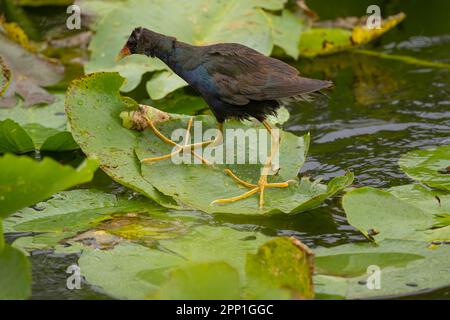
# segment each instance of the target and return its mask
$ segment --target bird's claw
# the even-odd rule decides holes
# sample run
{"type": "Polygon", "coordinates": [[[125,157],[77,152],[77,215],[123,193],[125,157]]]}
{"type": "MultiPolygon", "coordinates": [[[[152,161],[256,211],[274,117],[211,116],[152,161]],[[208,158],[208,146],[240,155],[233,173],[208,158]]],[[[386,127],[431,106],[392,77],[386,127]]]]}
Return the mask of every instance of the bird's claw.
{"type": "Polygon", "coordinates": [[[185,151],[190,150],[191,154],[198,159],[204,164],[211,165],[211,163],[193,150],[198,147],[207,145],[213,142],[208,141],[200,143],[189,144],[188,142],[190,137],[190,132],[193,121],[192,116],[189,120],[185,138],[183,144],[179,144],[168,138],[161,133],[148,118],[146,119],[149,126],[156,135],[163,141],[168,144],[170,144],[176,147],[176,150],[168,154],[161,156],[145,158],[140,161],[142,163],[146,163],[155,162],[163,160],[168,159],[177,154],[185,151]]]}
{"type": "Polygon", "coordinates": [[[289,187],[289,184],[295,182],[295,180],[289,180],[285,182],[273,183],[267,183],[267,175],[262,175],[259,180],[257,184],[253,184],[245,181],[236,176],[231,170],[225,168],[225,173],[231,177],[235,182],[245,187],[250,189],[250,190],[238,196],[233,197],[229,198],[217,199],[211,202],[211,205],[222,204],[226,204],[236,202],[247,198],[259,192],[260,193],[259,206],[260,209],[263,209],[264,205],[264,197],[266,188],[285,188],[289,187]]]}

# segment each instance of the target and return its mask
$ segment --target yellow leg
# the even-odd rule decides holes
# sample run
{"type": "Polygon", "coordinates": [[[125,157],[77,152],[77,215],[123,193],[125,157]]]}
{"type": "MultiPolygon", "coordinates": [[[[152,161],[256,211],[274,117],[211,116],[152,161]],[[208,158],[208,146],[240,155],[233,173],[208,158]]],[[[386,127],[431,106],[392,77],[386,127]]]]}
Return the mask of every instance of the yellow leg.
{"type": "Polygon", "coordinates": [[[241,179],[234,174],[230,169],[226,169],[225,172],[227,174],[236,182],[250,189],[250,190],[238,196],[232,197],[233,198],[219,199],[215,200],[210,204],[223,204],[232,203],[241,200],[245,199],[259,192],[259,207],[263,209],[264,203],[265,188],[287,188],[290,182],[295,182],[291,180],[279,183],[268,183],[267,180],[270,168],[271,168],[274,155],[275,155],[278,150],[279,146],[279,138],[274,134],[272,129],[270,125],[267,121],[263,121],[263,124],[268,131],[271,135],[272,140],[271,147],[271,152],[263,167],[261,175],[259,180],[257,184],[249,183],[241,179]]]}
{"type": "Polygon", "coordinates": [[[141,163],[154,162],[163,160],[168,159],[177,154],[183,151],[190,150],[191,154],[198,159],[204,164],[211,165],[211,163],[195,152],[195,148],[202,147],[213,144],[218,145],[222,140],[222,124],[219,124],[220,136],[213,140],[206,141],[192,144],[188,144],[190,137],[190,131],[192,127],[193,120],[192,116],[189,120],[185,138],[184,139],[184,144],[181,145],[173,141],[165,136],[155,127],[153,123],[150,119],[146,118],[147,123],[150,128],[155,134],[159,138],[166,143],[177,147],[173,152],[162,156],[152,157],[146,158],[141,160],[141,163]]]}

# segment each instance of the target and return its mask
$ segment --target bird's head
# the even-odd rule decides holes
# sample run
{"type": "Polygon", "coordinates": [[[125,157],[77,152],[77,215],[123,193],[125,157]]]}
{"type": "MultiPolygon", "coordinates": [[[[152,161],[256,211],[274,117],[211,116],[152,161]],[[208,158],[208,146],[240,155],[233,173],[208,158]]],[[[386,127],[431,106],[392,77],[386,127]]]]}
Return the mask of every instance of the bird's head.
{"type": "Polygon", "coordinates": [[[143,32],[144,29],[141,27],[137,27],[139,28],[134,29],[127,41],[119,53],[116,59],[116,60],[120,60],[125,57],[132,54],[141,54],[142,52],[143,32]]]}
{"type": "Polygon", "coordinates": [[[139,27],[134,29],[123,48],[121,50],[116,60],[120,60],[126,56],[133,54],[144,54],[148,56],[154,57],[159,52],[173,47],[173,43],[175,40],[175,38],[169,37],[152,31],[142,27],[139,27]]]}

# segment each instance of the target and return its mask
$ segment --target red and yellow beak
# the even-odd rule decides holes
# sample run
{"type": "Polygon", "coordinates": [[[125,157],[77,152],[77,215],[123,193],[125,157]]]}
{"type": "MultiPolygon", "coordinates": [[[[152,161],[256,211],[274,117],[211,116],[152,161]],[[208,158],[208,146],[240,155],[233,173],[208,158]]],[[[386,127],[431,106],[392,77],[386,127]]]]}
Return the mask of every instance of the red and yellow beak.
{"type": "Polygon", "coordinates": [[[131,54],[130,49],[125,45],[121,50],[118,55],[117,55],[115,60],[118,61],[131,54]]]}

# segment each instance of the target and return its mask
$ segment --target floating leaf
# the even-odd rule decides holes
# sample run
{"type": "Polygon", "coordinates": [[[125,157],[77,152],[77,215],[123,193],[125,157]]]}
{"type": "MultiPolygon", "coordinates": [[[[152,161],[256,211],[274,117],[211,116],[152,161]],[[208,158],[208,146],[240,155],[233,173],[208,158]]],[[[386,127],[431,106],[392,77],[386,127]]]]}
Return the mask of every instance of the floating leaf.
{"type": "Polygon", "coordinates": [[[343,29],[327,28],[313,28],[306,31],[301,35],[299,48],[301,56],[310,57],[314,57],[320,55],[325,55],[334,53],[345,50],[351,45],[351,31],[343,29]],[[339,43],[342,45],[337,45],[339,43]]]}
{"type": "Polygon", "coordinates": [[[352,31],[352,42],[356,45],[362,45],[370,42],[379,37],[388,31],[394,28],[406,18],[406,14],[402,12],[394,15],[382,20],[379,28],[368,28],[367,24],[359,25],[355,26],[352,31]]]}
{"type": "Polygon", "coordinates": [[[378,241],[388,238],[403,239],[411,237],[415,237],[415,232],[422,229],[431,227],[432,215],[427,215],[420,209],[406,202],[402,201],[388,192],[366,187],[350,191],[343,198],[343,204],[349,223],[357,228],[364,234],[369,237],[373,237],[378,241]]]}
{"type": "Polygon", "coordinates": [[[95,190],[84,189],[58,193],[49,200],[21,210],[5,220],[5,232],[33,232],[38,234],[31,237],[19,238],[14,242],[14,246],[29,251],[36,249],[54,249],[64,241],[88,243],[93,247],[110,248],[118,243],[105,243],[109,239],[101,238],[106,234],[120,237],[131,240],[137,239],[141,242],[156,240],[173,237],[177,234],[183,233],[186,226],[177,220],[166,216],[159,217],[158,209],[151,202],[141,199],[128,200],[127,197],[110,194],[95,190]]]}
{"type": "Polygon", "coordinates": [[[155,74],[152,78],[147,84],[146,87],[149,94],[152,99],[156,100],[164,98],[169,93],[184,87],[188,84],[176,74],[170,71],[162,71],[155,74]]]}
{"type": "MultiPolygon", "coordinates": [[[[159,294],[169,294],[168,290],[174,284],[170,281],[179,281],[178,275],[175,280],[170,280],[170,272],[173,268],[184,267],[186,263],[219,264],[226,263],[237,271],[240,279],[244,280],[246,254],[255,251],[257,247],[265,242],[269,238],[258,233],[253,232],[239,231],[226,227],[197,226],[193,228],[190,232],[182,236],[159,241],[156,247],[151,248],[131,243],[124,242],[118,245],[112,250],[98,250],[84,249],[79,261],[79,265],[82,273],[90,283],[99,286],[115,297],[133,299],[138,299],[154,297],[159,294]],[[159,292],[160,286],[169,279],[162,292],[159,292]]],[[[217,290],[216,298],[222,290],[217,290]]]]}
{"type": "Polygon", "coordinates": [[[156,292],[159,286],[166,278],[165,272],[172,267],[184,262],[182,258],[166,252],[157,250],[152,250],[148,248],[137,244],[129,243],[122,243],[115,246],[113,250],[94,250],[84,249],[82,254],[78,262],[82,274],[88,282],[101,288],[110,295],[117,298],[138,299],[144,299],[149,295],[156,292]]]}
{"type": "Polygon", "coordinates": [[[24,101],[24,105],[29,106],[44,103],[51,103],[55,100],[54,96],[42,88],[59,82],[63,78],[64,72],[64,67],[55,61],[48,59],[28,50],[18,43],[10,39],[4,32],[4,27],[0,27],[0,40],[2,44],[0,47],[0,53],[5,63],[11,71],[12,75],[10,84],[6,91],[0,99],[0,107],[14,107],[17,103],[16,92],[24,101]]]}
{"type": "Polygon", "coordinates": [[[59,190],[68,188],[77,184],[86,182],[92,179],[93,174],[97,167],[97,161],[88,159],[76,170],[70,167],[63,166],[49,158],[44,158],[40,163],[27,157],[17,157],[9,154],[0,158],[0,186],[0,291],[0,299],[26,299],[31,293],[31,266],[26,256],[20,250],[4,244],[3,235],[2,219],[13,213],[19,209],[33,204],[50,196],[59,190]]]}
{"type": "Polygon", "coordinates": [[[434,214],[442,212],[443,208],[449,208],[450,204],[450,196],[442,196],[437,199],[425,190],[412,186],[404,186],[391,189],[393,194],[388,192],[371,188],[361,188],[350,191],[343,197],[343,204],[349,223],[358,229],[369,238],[373,238],[377,241],[381,241],[384,239],[402,239],[426,241],[443,240],[450,239],[450,230],[442,229],[431,229],[435,219],[434,214]],[[418,200],[410,200],[419,194],[418,200]]]}
{"type": "Polygon", "coordinates": [[[101,169],[114,180],[151,198],[164,206],[176,207],[176,203],[171,199],[163,195],[141,176],[139,163],[134,154],[134,149],[139,133],[127,129],[122,126],[120,115],[124,110],[127,102],[123,100],[118,92],[124,80],[116,73],[98,73],[89,75],[72,83],[68,90],[66,98],[66,111],[70,122],[72,135],[85,154],[96,157],[100,164],[101,169]]]}
{"type": "Polygon", "coordinates": [[[35,146],[32,139],[20,125],[13,121],[9,119],[0,122],[0,153],[4,153],[9,152],[19,154],[26,153],[34,150],[35,146]]]}
{"type": "MultiPolygon", "coordinates": [[[[0,249],[0,300],[8,300],[27,299],[31,293],[31,266],[26,256],[19,250],[8,245],[5,245],[1,251],[0,249]]],[[[3,234],[0,229],[0,237],[3,241],[3,234]]]]}
{"type": "Polygon", "coordinates": [[[99,20],[115,9],[123,8],[129,5],[128,0],[87,0],[89,1],[83,0],[75,0],[74,3],[82,8],[81,13],[90,20],[93,18],[99,20]]]}
{"type": "Polygon", "coordinates": [[[225,262],[213,262],[211,263],[198,263],[188,264],[175,269],[170,272],[169,278],[160,288],[154,298],[166,300],[227,300],[240,299],[241,293],[239,274],[235,269],[225,262]]]}
{"type": "Polygon", "coordinates": [[[64,109],[64,94],[56,94],[54,103],[43,106],[35,105],[31,107],[27,107],[21,100],[17,105],[12,108],[0,108],[0,120],[10,119],[13,120],[23,127],[32,124],[36,124],[61,131],[67,130],[67,118],[64,109]]]}
{"type": "Polygon", "coordinates": [[[160,241],[161,248],[164,248],[188,261],[197,262],[225,261],[238,270],[241,275],[244,276],[244,269],[247,253],[253,252],[257,247],[269,240],[269,237],[253,231],[240,231],[227,227],[198,226],[192,229],[191,232],[182,237],[160,241]]]}
{"type": "Polygon", "coordinates": [[[283,238],[272,239],[259,248],[256,254],[249,254],[247,257],[246,272],[250,296],[256,292],[257,298],[274,298],[270,295],[281,289],[288,291],[291,298],[310,299],[314,297],[314,293],[312,277],[313,269],[313,259],[314,255],[311,250],[295,238],[283,238]]]}
{"type": "Polygon", "coordinates": [[[9,119],[0,122],[0,153],[4,153],[9,152],[17,154],[21,154],[36,150],[47,151],[66,151],[78,149],[78,146],[73,139],[71,134],[68,132],[62,132],[55,129],[45,127],[35,124],[29,125],[23,128],[17,123],[9,119]]]}
{"type": "Polygon", "coordinates": [[[418,184],[410,184],[408,185],[398,186],[388,189],[389,192],[398,198],[402,200],[419,208],[428,214],[437,215],[439,214],[450,213],[450,194],[444,191],[430,189],[422,185],[418,184]]]}
{"type": "Polygon", "coordinates": [[[153,206],[136,200],[131,201],[109,194],[93,190],[73,190],[55,195],[52,199],[20,211],[5,221],[6,232],[35,232],[39,234],[29,237],[23,237],[16,240],[14,246],[26,250],[54,248],[59,252],[82,252],[79,262],[82,272],[89,282],[103,288],[108,294],[118,298],[155,298],[182,297],[189,299],[200,296],[205,299],[246,297],[279,299],[306,297],[311,291],[311,253],[295,240],[284,238],[270,241],[261,245],[269,238],[254,232],[238,231],[227,227],[193,226],[188,219],[171,218],[165,214],[145,213],[153,206]],[[270,277],[271,291],[267,291],[267,284],[260,279],[270,277]],[[215,295],[207,288],[214,288],[215,295]],[[179,229],[180,222],[186,226],[179,229]],[[257,255],[253,254],[260,245],[257,255]],[[143,219],[154,221],[149,223],[143,219]]]}
{"type": "Polygon", "coordinates": [[[368,43],[379,37],[396,26],[403,21],[406,16],[404,13],[400,13],[382,20],[381,28],[377,29],[370,29],[365,25],[355,25],[352,30],[341,28],[331,27],[333,28],[313,28],[302,33],[299,46],[300,55],[308,57],[314,57],[320,55],[326,55],[354,48],[368,43]]]}
{"type": "Polygon", "coordinates": [[[446,214],[448,213],[444,214],[437,214],[435,217],[435,221],[436,221],[433,227],[438,228],[444,228],[450,226],[450,214],[446,214]]]}
{"type": "Polygon", "coordinates": [[[381,268],[390,267],[405,267],[409,262],[420,259],[424,259],[422,255],[400,252],[368,252],[346,253],[333,254],[329,256],[317,257],[315,261],[317,273],[332,276],[338,276],[346,278],[360,276],[366,274],[367,268],[371,265],[376,265],[381,268]]]}
{"type": "Polygon", "coordinates": [[[69,166],[64,166],[49,158],[45,158],[39,162],[25,156],[19,157],[8,154],[0,157],[0,186],[0,217],[4,218],[22,208],[36,203],[51,196],[58,191],[66,189],[75,185],[90,181],[97,167],[97,161],[92,159],[87,159],[77,170],[69,166]]]}
{"type": "Polygon", "coordinates": [[[388,297],[409,295],[448,286],[448,274],[450,266],[450,248],[444,245],[434,249],[427,248],[426,243],[418,241],[392,240],[387,239],[380,242],[378,246],[366,243],[358,244],[349,244],[331,248],[320,248],[315,251],[318,272],[314,279],[316,292],[323,297],[332,297],[341,296],[348,299],[357,299],[375,297],[388,297]],[[372,272],[379,272],[380,279],[376,281],[377,274],[372,272]]]}
{"type": "Polygon", "coordinates": [[[239,231],[226,227],[196,226],[184,235],[170,239],[162,240],[152,247],[144,247],[139,245],[123,242],[119,244],[111,250],[95,250],[83,248],[79,263],[82,273],[90,283],[98,286],[114,297],[133,299],[224,299],[253,298],[262,299],[311,298],[313,294],[311,275],[312,275],[312,253],[297,240],[285,238],[277,238],[264,243],[268,238],[256,232],[239,231]]]}
{"type": "Polygon", "coordinates": [[[3,137],[10,136],[18,140],[16,143],[9,143],[8,146],[0,146],[0,152],[24,153],[35,150],[48,151],[65,151],[78,149],[78,146],[73,139],[71,135],[67,130],[67,118],[64,111],[63,99],[63,95],[56,95],[56,99],[55,103],[43,106],[39,106],[27,107],[21,102],[13,108],[0,108],[0,131],[3,137]],[[20,140],[27,141],[31,140],[31,144],[27,143],[26,145],[20,144],[20,140]]]}
{"type": "Polygon", "coordinates": [[[295,59],[297,59],[299,55],[299,49],[298,45],[301,34],[305,31],[306,27],[305,27],[303,22],[299,23],[300,19],[297,15],[286,9],[284,9],[280,16],[275,15],[271,16],[274,44],[275,45],[283,49],[287,55],[295,59]]]}
{"type": "Polygon", "coordinates": [[[430,190],[420,185],[407,185],[392,188],[386,191],[369,188],[354,189],[346,194],[343,199],[343,204],[349,223],[358,229],[369,238],[377,240],[377,244],[350,244],[327,249],[322,248],[316,251],[316,264],[318,273],[316,290],[325,296],[341,295],[350,298],[358,298],[412,294],[421,290],[429,290],[448,285],[448,271],[450,267],[449,247],[441,244],[450,239],[450,228],[446,224],[439,228],[434,225],[437,216],[448,210],[450,203],[450,196],[443,192],[430,190]],[[372,272],[379,272],[380,278],[375,282],[377,275],[372,272]],[[379,287],[373,287],[377,282],[379,287]]]}
{"type": "Polygon", "coordinates": [[[185,82],[168,70],[166,66],[158,60],[140,56],[130,56],[117,64],[114,59],[131,32],[136,27],[141,26],[173,36],[182,41],[197,45],[204,45],[223,42],[230,42],[241,43],[257,50],[267,55],[271,53],[275,43],[289,54],[296,58],[299,49],[293,47],[298,43],[302,21],[286,11],[280,17],[262,9],[273,11],[282,10],[287,0],[272,0],[263,2],[254,0],[247,1],[195,0],[186,2],[181,0],[171,1],[148,1],[130,0],[122,2],[111,1],[105,2],[77,1],[81,8],[97,15],[98,21],[95,27],[96,33],[90,45],[92,59],[86,66],[86,72],[103,71],[117,71],[127,79],[122,91],[130,91],[138,85],[144,73],[165,70],[155,75],[147,84],[147,90],[153,99],[159,99],[176,89],[185,86],[185,82]],[[171,12],[170,17],[162,13],[171,12]],[[281,26],[290,26],[289,30],[281,26]]]}
{"type": "Polygon", "coordinates": [[[400,158],[399,163],[400,168],[411,178],[432,187],[445,190],[450,190],[450,174],[447,174],[442,170],[450,166],[450,146],[441,146],[428,150],[418,150],[407,153],[400,158]]]}
{"type": "MultiPolygon", "coordinates": [[[[216,199],[236,196],[246,191],[239,186],[229,177],[223,173],[223,168],[230,168],[241,178],[252,183],[256,182],[260,174],[261,164],[238,164],[238,153],[245,155],[245,159],[250,159],[250,152],[258,153],[257,144],[245,143],[236,143],[233,137],[229,139],[225,133],[224,144],[216,148],[222,150],[223,156],[219,160],[228,159],[231,155],[234,165],[215,164],[211,166],[196,164],[184,164],[174,163],[170,159],[153,163],[143,163],[141,167],[142,173],[146,180],[163,193],[170,196],[191,207],[210,213],[260,214],[289,213],[296,213],[312,209],[351,183],[353,178],[351,174],[333,179],[328,186],[304,178],[299,180],[296,178],[298,170],[304,163],[309,144],[309,136],[297,137],[289,133],[280,132],[281,141],[280,156],[280,169],[277,175],[268,177],[270,181],[279,182],[293,179],[292,185],[288,188],[273,188],[266,192],[264,209],[259,209],[258,197],[251,197],[235,203],[224,205],[210,205],[216,199]]],[[[174,147],[164,143],[150,131],[145,131],[139,141],[136,151],[139,160],[170,153],[174,147]]],[[[181,119],[174,119],[159,124],[158,129],[169,138],[176,129],[188,127],[188,116],[181,119]]],[[[201,121],[203,132],[216,127],[214,119],[210,117],[196,117],[196,121],[201,121]]],[[[245,130],[248,126],[238,123],[228,122],[225,129],[242,129],[241,136],[245,136],[245,130]]],[[[250,130],[265,130],[261,127],[252,126],[250,130]]]]}
{"type": "Polygon", "coordinates": [[[54,132],[54,134],[46,138],[40,146],[40,148],[38,144],[38,148],[42,151],[67,151],[79,149],[70,132],[54,132]]]}

